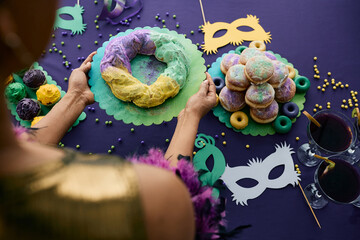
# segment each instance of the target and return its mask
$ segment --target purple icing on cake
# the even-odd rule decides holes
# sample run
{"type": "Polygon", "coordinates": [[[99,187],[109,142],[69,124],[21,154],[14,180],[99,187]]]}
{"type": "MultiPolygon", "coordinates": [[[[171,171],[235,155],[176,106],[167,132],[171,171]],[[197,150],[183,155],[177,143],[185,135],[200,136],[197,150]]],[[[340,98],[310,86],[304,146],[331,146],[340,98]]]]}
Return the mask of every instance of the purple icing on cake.
{"type": "Polygon", "coordinates": [[[155,43],[150,38],[150,30],[144,29],[133,31],[133,32],[125,36],[118,37],[111,40],[105,49],[104,56],[101,62],[100,69],[102,73],[106,68],[110,66],[117,67],[124,66],[128,70],[130,74],[132,73],[131,68],[130,62],[137,54],[150,55],[154,55],[156,48],[155,43]]]}
{"type": "Polygon", "coordinates": [[[230,112],[234,112],[239,110],[243,108],[245,105],[245,94],[244,92],[232,91],[230,90],[225,86],[221,91],[219,95],[220,102],[224,109],[230,112]]]}
{"type": "Polygon", "coordinates": [[[24,76],[23,79],[24,84],[28,87],[33,89],[37,89],[38,88],[42,85],[46,83],[46,79],[45,75],[41,70],[37,69],[30,69],[32,70],[27,71],[24,76]]]}
{"type": "Polygon", "coordinates": [[[272,60],[277,60],[277,59],[274,54],[273,54],[269,52],[264,52],[265,56],[272,60]]]}
{"type": "Polygon", "coordinates": [[[288,78],[287,79],[283,85],[279,88],[275,89],[275,98],[278,102],[282,103],[290,101],[294,96],[296,92],[296,87],[295,83],[292,79],[288,78]]]}
{"type": "Polygon", "coordinates": [[[240,55],[232,53],[225,55],[222,60],[221,63],[223,70],[224,75],[232,65],[240,64],[240,55]]]}
{"type": "Polygon", "coordinates": [[[274,68],[274,72],[268,82],[270,84],[275,88],[277,88],[281,86],[288,77],[289,73],[289,70],[285,64],[279,61],[272,61],[274,68]]]}
{"type": "Polygon", "coordinates": [[[31,120],[39,114],[41,109],[39,103],[35,100],[28,98],[23,98],[18,104],[16,108],[16,111],[20,119],[29,121],[30,120],[31,120]]]}
{"type": "Polygon", "coordinates": [[[264,120],[272,118],[276,116],[277,116],[279,109],[278,103],[275,101],[273,101],[268,107],[264,108],[251,108],[250,110],[253,115],[260,119],[264,120]]]}
{"type": "Polygon", "coordinates": [[[246,92],[246,98],[251,102],[255,104],[263,104],[268,103],[274,99],[275,92],[271,85],[267,83],[263,83],[265,84],[257,85],[251,85],[246,92]]]}

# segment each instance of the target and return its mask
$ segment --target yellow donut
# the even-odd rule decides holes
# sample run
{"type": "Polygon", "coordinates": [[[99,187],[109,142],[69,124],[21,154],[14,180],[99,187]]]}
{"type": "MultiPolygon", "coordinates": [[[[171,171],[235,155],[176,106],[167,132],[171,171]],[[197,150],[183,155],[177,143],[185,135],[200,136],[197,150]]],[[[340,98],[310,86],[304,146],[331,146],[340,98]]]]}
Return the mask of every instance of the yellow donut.
{"type": "Polygon", "coordinates": [[[248,127],[248,117],[245,113],[241,111],[237,111],[232,114],[230,118],[230,122],[233,127],[237,129],[244,129],[247,125],[248,127]]]}
{"type": "Polygon", "coordinates": [[[249,48],[256,48],[261,51],[265,51],[266,50],[266,46],[264,42],[260,41],[253,41],[249,44],[249,48]]]}
{"type": "Polygon", "coordinates": [[[296,75],[295,69],[291,66],[287,65],[288,70],[289,68],[289,73],[288,77],[292,79],[294,79],[296,75]]]}

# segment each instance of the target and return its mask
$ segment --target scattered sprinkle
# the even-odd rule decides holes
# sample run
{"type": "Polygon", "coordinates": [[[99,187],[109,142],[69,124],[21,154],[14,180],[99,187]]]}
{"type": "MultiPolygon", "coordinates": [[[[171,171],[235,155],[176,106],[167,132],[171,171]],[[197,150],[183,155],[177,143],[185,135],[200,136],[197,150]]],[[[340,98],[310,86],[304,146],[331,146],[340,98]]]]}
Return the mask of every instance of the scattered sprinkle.
{"type": "Polygon", "coordinates": [[[99,121],[98,117],[97,119],[96,117],[95,122],[98,123],[99,121]]]}
{"type": "Polygon", "coordinates": [[[195,152],[194,150],[193,155],[196,155],[196,151],[195,152]]]}
{"type": "Polygon", "coordinates": [[[222,132],[221,135],[224,136],[225,136],[225,132],[222,132]]]}
{"type": "Polygon", "coordinates": [[[228,143],[225,141],[223,141],[223,145],[226,145],[228,143]]]}
{"type": "Polygon", "coordinates": [[[250,147],[250,145],[248,144],[245,146],[248,150],[250,147]]]}
{"type": "Polygon", "coordinates": [[[131,128],[130,131],[133,132],[136,130],[133,128],[131,128]]]}
{"type": "Polygon", "coordinates": [[[296,137],[296,141],[299,141],[300,138],[298,137],[296,137]]]}
{"type": "Polygon", "coordinates": [[[80,145],[76,145],[76,148],[79,149],[80,147],[80,145]]]}

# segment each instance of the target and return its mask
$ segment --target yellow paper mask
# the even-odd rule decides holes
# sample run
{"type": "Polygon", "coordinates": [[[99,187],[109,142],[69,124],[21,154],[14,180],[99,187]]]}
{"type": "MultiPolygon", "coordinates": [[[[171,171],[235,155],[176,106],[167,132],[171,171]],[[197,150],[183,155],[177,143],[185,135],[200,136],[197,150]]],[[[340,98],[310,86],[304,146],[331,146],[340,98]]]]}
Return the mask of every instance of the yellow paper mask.
{"type": "Polygon", "coordinates": [[[267,43],[271,42],[271,36],[270,32],[266,32],[259,23],[259,19],[255,16],[251,15],[247,15],[247,18],[240,18],[232,22],[233,23],[217,22],[213,23],[207,22],[202,26],[202,30],[204,34],[204,44],[200,45],[206,54],[211,54],[219,52],[217,49],[230,43],[230,44],[237,45],[241,44],[245,41],[252,41],[256,40],[263,41],[267,43]],[[214,38],[215,33],[221,30],[228,30],[223,36],[214,38]],[[238,28],[243,26],[252,28],[252,31],[240,31],[238,28]]]}

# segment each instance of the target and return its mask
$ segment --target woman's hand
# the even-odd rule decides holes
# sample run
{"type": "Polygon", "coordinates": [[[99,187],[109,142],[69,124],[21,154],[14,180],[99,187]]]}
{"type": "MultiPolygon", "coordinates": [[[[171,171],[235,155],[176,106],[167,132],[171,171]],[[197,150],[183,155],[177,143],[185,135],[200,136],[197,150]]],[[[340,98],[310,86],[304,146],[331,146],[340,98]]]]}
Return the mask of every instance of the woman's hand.
{"type": "MultiPolygon", "coordinates": [[[[196,116],[200,119],[208,113],[216,104],[217,99],[216,94],[216,89],[212,79],[210,75],[206,71],[206,80],[201,83],[199,91],[197,93],[190,97],[187,103],[185,108],[185,112],[196,116]]],[[[181,112],[182,116],[183,112],[181,112]]]]}
{"type": "Polygon", "coordinates": [[[69,81],[68,91],[67,94],[72,94],[76,96],[83,101],[85,105],[88,105],[94,103],[94,95],[91,91],[88,84],[88,78],[87,74],[90,69],[91,69],[91,65],[92,59],[96,52],[92,52],[81,65],[79,68],[73,70],[70,76],[69,81]]]}

